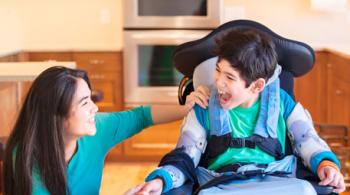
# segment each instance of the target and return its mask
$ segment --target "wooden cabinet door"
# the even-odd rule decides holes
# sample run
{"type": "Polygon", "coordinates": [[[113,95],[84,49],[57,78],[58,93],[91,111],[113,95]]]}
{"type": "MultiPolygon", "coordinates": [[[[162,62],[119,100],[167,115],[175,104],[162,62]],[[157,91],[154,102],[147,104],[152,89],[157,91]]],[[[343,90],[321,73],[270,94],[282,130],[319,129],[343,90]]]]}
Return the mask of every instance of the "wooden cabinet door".
{"type": "Polygon", "coordinates": [[[1,98],[0,105],[1,109],[0,116],[0,137],[5,137],[9,136],[10,132],[11,132],[16,119],[18,108],[18,100],[19,100],[18,96],[17,83],[15,82],[0,82],[0,100],[1,98]]]}
{"type": "Polygon", "coordinates": [[[316,59],[315,64],[313,68],[310,72],[303,76],[295,79],[295,91],[296,101],[300,102],[310,113],[314,121],[319,122],[326,122],[326,108],[327,110],[326,101],[326,93],[327,93],[326,89],[327,83],[326,72],[326,68],[328,61],[328,52],[316,52],[316,59]]]}
{"type": "Polygon", "coordinates": [[[1,98],[0,105],[1,109],[0,116],[0,137],[8,137],[13,128],[17,118],[18,114],[19,111],[30,87],[32,82],[30,81],[13,81],[9,82],[0,82],[0,100],[1,98]]]}
{"type": "Polygon", "coordinates": [[[124,148],[125,156],[131,159],[136,158],[140,160],[158,160],[162,157],[168,152],[174,149],[180,135],[180,128],[182,121],[175,121],[177,122],[166,123],[168,124],[156,125],[145,129],[140,133],[125,141],[124,144],[124,148]]]}
{"type": "Polygon", "coordinates": [[[110,72],[90,71],[89,73],[93,92],[94,91],[98,91],[103,94],[101,95],[103,96],[101,100],[95,104],[99,107],[99,111],[108,112],[118,111],[122,110],[123,106],[123,97],[121,89],[122,89],[122,84],[120,79],[116,79],[116,77],[122,77],[121,72],[114,72],[116,73],[110,72]]]}
{"type": "Polygon", "coordinates": [[[327,107],[327,122],[332,123],[346,125],[350,130],[350,60],[342,57],[335,54],[330,55],[330,61],[329,66],[327,70],[328,82],[328,90],[327,94],[328,98],[327,107]]]}
{"type": "Polygon", "coordinates": [[[103,94],[103,97],[101,101],[97,102],[100,111],[107,112],[118,111],[122,110],[123,106],[122,66],[121,52],[73,52],[73,60],[76,61],[78,68],[83,69],[87,71],[90,79],[91,80],[92,90],[97,91],[103,94]]]}

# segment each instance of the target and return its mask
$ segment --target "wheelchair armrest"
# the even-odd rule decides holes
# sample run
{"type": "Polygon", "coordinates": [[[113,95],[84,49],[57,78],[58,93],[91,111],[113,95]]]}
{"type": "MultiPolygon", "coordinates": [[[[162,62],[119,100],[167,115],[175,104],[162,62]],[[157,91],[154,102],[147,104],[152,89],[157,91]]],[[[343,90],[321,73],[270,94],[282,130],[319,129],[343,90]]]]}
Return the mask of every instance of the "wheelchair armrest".
{"type": "Polygon", "coordinates": [[[193,190],[193,183],[189,181],[188,180],[185,184],[177,188],[175,188],[171,190],[166,193],[163,193],[163,195],[191,195],[193,190]]]}
{"type": "MultiPolygon", "coordinates": [[[[194,184],[188,181],[182,186],[181,186],[178,188],[173,189],[168,192],[163,194],[164,195],[188,195],[192,194],[193,185],[194,184]]],[[[332,194],[332,192],[334,188],[333,186],[324,186],[318,185],[318,182],[314,181],[308,181],[314,188],[317,194],[320,195],[325,195],[332,194]]]]}
{"type": "Polygon", "coordinates": [[[333,186],[322,186],[317,183],[319,182],[313,181],[308,181],[314,188],[318,195],[321,195],[332,194],[332,192],[334,188],[333,186]]]}

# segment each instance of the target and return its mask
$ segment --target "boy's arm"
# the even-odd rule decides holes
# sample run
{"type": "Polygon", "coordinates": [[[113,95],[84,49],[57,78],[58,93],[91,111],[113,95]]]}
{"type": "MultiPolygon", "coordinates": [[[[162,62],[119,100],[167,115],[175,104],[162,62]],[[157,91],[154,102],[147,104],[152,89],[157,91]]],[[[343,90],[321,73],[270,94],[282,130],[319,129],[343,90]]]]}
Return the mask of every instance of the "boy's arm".
{"type": "Polygon", "coordinates": [[[187,179],[191,179],[192,180],[196,179],[195,172],[195,167],[197,167],[201,157],[205,150],[206,144],[206,131],[197,120],[196,115],[194,110],[191,110],[184,120],[183,124],[181,128],[181,134],[177,144],[176,149],[166,155],[161,161],[160,166],[147,177],[146,180],[148,182],[157,178],[161,178],[163,182],[163,194],[171,189],[176,188],[184,184],[187,179]]]}
{"type": "Polygon", "coordinates": [[[314,128],[312,120],[308,112],[304,109],[300,103],[295,105],[292,111],[289,115],[287,121],[287,129],[294,147],[295,153],[302,158],[304,165],[308,166],[316,174],[318,167],[323,160],[328,160],[336,164],[339,169],[340,164],[334,153],[332,152],[326,142],[320,138],[314,128]]]}

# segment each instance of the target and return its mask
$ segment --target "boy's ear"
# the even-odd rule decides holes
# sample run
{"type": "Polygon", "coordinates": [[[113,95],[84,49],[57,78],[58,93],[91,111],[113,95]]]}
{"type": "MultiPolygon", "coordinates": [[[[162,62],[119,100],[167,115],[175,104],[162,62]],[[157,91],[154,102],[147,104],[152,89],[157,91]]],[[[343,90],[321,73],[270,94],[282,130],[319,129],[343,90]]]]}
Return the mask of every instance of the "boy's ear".
{"type": "Polygon", "coordinates": [[[266,83],[265,84],[265,79],[261,78],[258,79],[251,84],[253,84],[252,87],[252,92],[255,93],[259,93],[263,91],[266,83]]]}

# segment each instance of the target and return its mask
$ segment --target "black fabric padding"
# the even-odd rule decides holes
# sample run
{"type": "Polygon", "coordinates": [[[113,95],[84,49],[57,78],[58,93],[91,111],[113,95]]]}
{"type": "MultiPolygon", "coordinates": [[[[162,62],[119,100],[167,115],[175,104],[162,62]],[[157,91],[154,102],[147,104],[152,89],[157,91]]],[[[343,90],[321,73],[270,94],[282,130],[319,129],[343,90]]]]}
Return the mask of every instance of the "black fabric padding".
{"type": "Polygon", "coordinates": [[[282,69],[290,72],[295,77],[302,76],[312,69],[315,59],[314,51],[310,46],[304,43],[282,37],[278,35],[265,26],[257,22],[248,20],[234,20],[226,23],[213,30],[210,34],[201,39],[185,43],[178,46],[175,50],[172,57],[174,66],[184,75],[192,78],[194,68],[202,62],[210,58],[214,57],[213,49],[215,48],[217,38],[227,31],[235,29],[252,29],[259,30],[268,34],[276,45],[276,51],[278,55],[278,62],[282,67],[282,69]]]}

